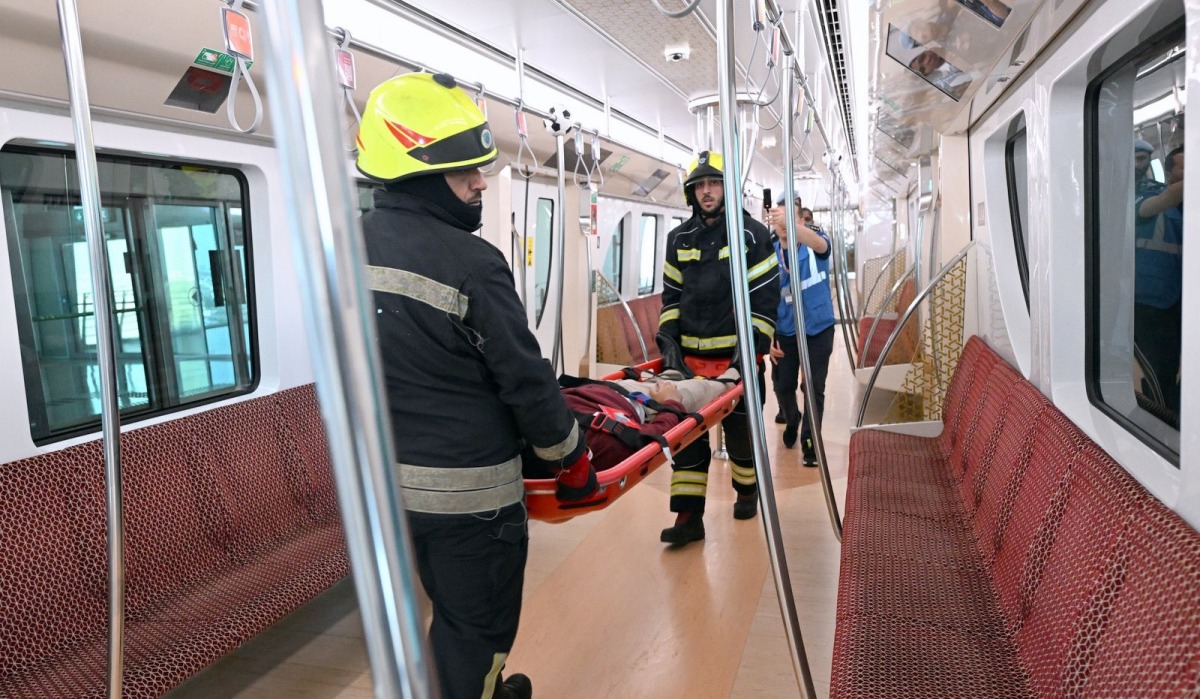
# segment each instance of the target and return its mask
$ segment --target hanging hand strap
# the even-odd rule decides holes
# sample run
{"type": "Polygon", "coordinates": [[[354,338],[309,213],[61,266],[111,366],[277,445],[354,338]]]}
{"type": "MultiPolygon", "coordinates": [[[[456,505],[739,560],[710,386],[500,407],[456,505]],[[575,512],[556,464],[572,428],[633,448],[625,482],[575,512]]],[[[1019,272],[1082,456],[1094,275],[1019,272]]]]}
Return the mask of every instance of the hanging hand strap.
{"type": "Polygon", "coordinates": [[[261,96],[246,64],[247,59],[252,60],[252,44],[249,33],[249,21],[240,9],[244,0],[224,0],[227,7],[222,8],[223,29],[226,37],[226,50],[236,59],[226,105],[227,116],[232,127],[240,133],[251,134],[257,131],[262,122],[263,108],[261,96]],[[239,82],[243,74],[254,103],[254,119],[248,128],[242,128],[237,122],[235,105],[238,92],[239,82]],[[245,38],[235,38],[230,36],[231,27],[244,28],[245,38]]]}
{"type": "MultiPolygon", "coordinates": [[[[350,52],[350,46],[352,39],[349,30],[340,27],[335,30],[341,33],[341,39],[338,43],[338,48],[335,53],[336,67],[339,83],[342,89],[344,98],[355,120],[356,130],[361,125],[362,117],[353,96],[356,86],[355,68],[353,56],[350,52]],[[343,65],[343,61],[349,61],[348,67],[343,65]]],[[[356,139],[353,144],[345,151],[351,154],[357,154],[356,139]]]]}

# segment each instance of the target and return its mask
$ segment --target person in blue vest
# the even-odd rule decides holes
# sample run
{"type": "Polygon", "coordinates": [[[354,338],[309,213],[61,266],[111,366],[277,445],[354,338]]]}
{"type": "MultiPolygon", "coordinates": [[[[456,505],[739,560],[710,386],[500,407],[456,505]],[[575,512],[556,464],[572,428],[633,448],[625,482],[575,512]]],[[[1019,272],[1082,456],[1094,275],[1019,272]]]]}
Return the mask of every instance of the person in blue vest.
{"type": "Polygon", "coordinates": [[[800,431],[804,466],[817,466],[817,458],[809,421],[803,418],[796,393],[801,371],[801,359],[797,340],[791,283],[792,274],[798,269],[804,311],[805,333],[812,373],[811,383],[806,376],[800,388],[805,391],[811,385],[818,429],[822,421],[829,362],[833,350],[835,321],[829,278],[830,241],[827,234],[814,224],[812,210],[801,207],[800,199],[795,200],[798,259],[794,265],[787,259],[784,196],[780,195],[769,217],[776,235],[775,247],[780,263],[781,295],[777,313],[776,332],[771,351],[774,390],[785,418],[783,441],[786,448],[793,448],[800,431]]]}
{"type": "MultiPolygon", "coordinates": [[[[1135,197],[1135,234],[1134,341],[1143,368],[1142,394],[1177,415],[1180,407],[1180,377],[1182,326],[1183,164],[1183,147],[1168,152],[1163,162],[1167,183],[1162,184],[1148,176],[1137,177],[1135,197]]],[[[1135,145],[1135,152],[1143,152],[1142,140],[1135,145]]]]}

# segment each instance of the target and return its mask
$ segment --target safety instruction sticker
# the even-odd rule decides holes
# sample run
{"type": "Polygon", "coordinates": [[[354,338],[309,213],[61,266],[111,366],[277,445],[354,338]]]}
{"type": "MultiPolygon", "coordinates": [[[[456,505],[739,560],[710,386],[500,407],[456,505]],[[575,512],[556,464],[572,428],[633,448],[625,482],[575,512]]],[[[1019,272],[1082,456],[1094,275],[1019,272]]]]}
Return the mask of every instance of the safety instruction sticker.
{"type": "MultiPolygon", "coordinates": [[[[231,55],[218,50],[203,48],[199,53],[193,63],[195,65],[218,71],[232,74],[235,64],[235,58],[231,55]]],[[[246,60],[245,63],[247,69],[253,64],[253,60],[246,60]]]]}

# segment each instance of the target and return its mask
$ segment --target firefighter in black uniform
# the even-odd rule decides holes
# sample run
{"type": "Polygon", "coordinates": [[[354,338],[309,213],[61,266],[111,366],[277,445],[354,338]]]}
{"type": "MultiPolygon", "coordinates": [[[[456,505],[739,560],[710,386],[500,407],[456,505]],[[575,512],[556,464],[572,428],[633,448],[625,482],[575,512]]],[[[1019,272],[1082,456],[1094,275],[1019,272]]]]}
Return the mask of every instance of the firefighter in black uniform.
{"type": "Polygon", "coordinates": [[[483,176],[478,168],[496,160],[497,152],[488,124],[470,97],[448,75],[408,74],[388,80],[371,92],[359,131],[357,168],[383,186],[375,192],[375,209],[362,218],[370,283],[377,309],[376,321],[401,486],[421,581],[434,606],[430,635],[443,696],[453,699],[530,696],[533,688],[525,675],[499,676],[518,628],[528,537],[520,454],[526,441],[541,460],[557,465],[559,498],[580,499],[596,491],[596,477],[575,419],[560,395],[557,379],[529,329],[506,261],[497,249],[473,233],[481,227],[483,176]]]}
{"type": "MultiPolygon", "coordinates": [[[[656,338],[664,359],[664,368],[677,368],[686,372],[683,356],[736,359],[738,353],[729,256],[731,248],[726,227],[722,155],[705,150],[690,166],[684,185],[685,198],[693,210],[693,216],[668,234],[663,275],[663,304],[656,338]]],[[[674,525],[661,531],[661,542],[678,545],[704,539],[703,517],[711,451],[706,434],[675,455],[671,485],[670,510],[678,514],[674,525]]],[[[772,341],[779,298],[778,264],[770,232],[743,210],[745,231],[744,250],[747,266],[756,357],[768,353],[772,341]]],[[[752,519],[757,513],[757,485],[745,402],[741,402],[722,423],[737,498],[732,512],[737,519],[752,519]]],[[[765,369],[760,359],[758,366],[759,395],[765,393],[765,369]]]]}

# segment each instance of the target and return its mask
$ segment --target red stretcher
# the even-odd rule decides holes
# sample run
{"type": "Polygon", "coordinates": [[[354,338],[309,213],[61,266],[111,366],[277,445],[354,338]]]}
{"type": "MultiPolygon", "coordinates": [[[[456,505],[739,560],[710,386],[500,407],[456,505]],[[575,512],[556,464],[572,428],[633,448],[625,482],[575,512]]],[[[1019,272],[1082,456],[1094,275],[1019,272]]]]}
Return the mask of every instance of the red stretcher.
{"type": "MultiPolygon", "coordinates": [[[[555,496],[555,479],[524,479],[529,518],[553,523],[565,521],[577,516],[605,508],[668,460],[658,443],[651,442],[612,468],[597,472],[599,486],[596,494],[584,501],[560,502],[555,496]]],[[[743,384],[739,382],[697,412],[704,420],[698,425],[693,417],[687,417],[664,435],[674,455],[713,427],[732,412],[743,391],[743,384]]],[[[720,375],[728,366],[728,360],[708,360],[686,357],[689,367],[698,375],[712,378],[720,375]]],[[[660,372],[662,360],[658,359],[635,367],[640,371],[660,372]]],[[[612,381],[626,378],[619,372],[602,378],[612,381]]]]}

